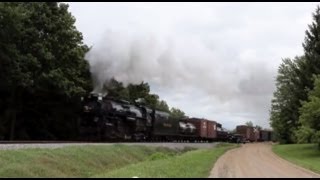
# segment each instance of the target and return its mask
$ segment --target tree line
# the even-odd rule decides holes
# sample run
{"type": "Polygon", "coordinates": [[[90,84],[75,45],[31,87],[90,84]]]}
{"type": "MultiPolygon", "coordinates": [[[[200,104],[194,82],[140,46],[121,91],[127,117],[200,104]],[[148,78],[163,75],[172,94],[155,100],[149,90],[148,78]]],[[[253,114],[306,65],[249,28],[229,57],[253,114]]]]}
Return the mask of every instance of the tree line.
{"type": "MultiPolygon", "coordinates": [[[[74,24],[76,20],[68,10],[68,5],[64,3],[50,2],[0,2],[0,140],[65,140],[74,139],[78,136],[76,128],[79,116],[80,106],[80,97],[86,95],[92,91],[92,81],[88,63],[84,58],[86,53],[91,49],[84,44],[82,33],[77,30],[74,24]]],[[[169,112],[172,117],[180,117],[184,116],[184,112],[176,108],[169,108],[166,102],[159,99],[159,96],[155,94],[150,94],[150,89],[148,84],[143,82],[137,85],[130,84],[128,87],[123,87],[122,83],[113,80],[115,90],[109,89],[111,95],[132,101],[138,98],[144,98],[147,104],[153,107],[169,112]]]]}
{"type": "Polygon", "coordinates": [[[276,78],[276,88],[271,102],[270,123],[274,131],[275,136],[280,143],[319,143],[320,148],[320,7],[317,6],[316,11],[312,14],[313,20],[305,32],[305,38],[303,44],[304,54],[296,57],[292,59],[288,58],[284,58],[278,69],[278,74],[276,78]]]}

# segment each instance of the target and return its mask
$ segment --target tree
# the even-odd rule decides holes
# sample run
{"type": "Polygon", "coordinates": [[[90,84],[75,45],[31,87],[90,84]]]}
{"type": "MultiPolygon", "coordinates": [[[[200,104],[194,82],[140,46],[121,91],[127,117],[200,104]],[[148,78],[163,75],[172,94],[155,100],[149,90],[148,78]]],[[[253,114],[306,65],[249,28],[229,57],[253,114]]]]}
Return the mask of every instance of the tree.
{"type": "MultiPolygon", "coordinates": [[[[74,107],[74,105],[66,106],[66,103],[70,103],[73,98],[86,93],[91,87],[90,74],[87,63],[84,59],[84,55],[89,49],[82,41],[82,34],[74,27],[75,19],[68,11],[68,5],[63,3],[50,2],[18,3],[10,3],[0,2],[0,9],[0,80],[1,102],[8,105],[2,113],[6,120],[5,126],[10,126],[10,135],[4,135],[11,139],[15,138],[15,129],[24,128],[20,132],[24,131],[27,125],[22,124],[29,119],[27,124],[32,124],[37,121],[37,126],[44,125],[39,132],[46,128],[54,128],[48,125],[48,119],[60,115],[68,118],[75,115],[63,115],[56,112],[52,112],[54,108],[62,108],[66,109],[74,107]]],[[[29,129],[30,133],[37,132],[35,125],[33,130],[29,129]]],[[[29,132],[25,132],[26,137],[29,132]]],[[[59,121],[63,121],[62,117],[59,121]]]]}
{"type": "Polygon", "coordinates": [[[253,127],[253,123],[250,121],[249,121],[244,124],[248,125],[246,126],[253,127]]]}
{"type": "Polygon", "coordinates": [[[158,101],[158,102],[156,106],[156,109],[170,113],[169,107],[166,102],[167,101],[162,100],[158,101]]]}
{"type": "Polygon", "coordinates": [[[311,92],[310,90],[308,101],[304,101],[302,106],[300,109],[301,114],[299,119],[301,124],[312,128],[318,130],[320,130],[320,85],[320,76],[318,76],[315,80],[314,85],[315,83],[315,87],[311,92]]]}
{"type": "Polygon", "coordinates": [[[318,5],[315,12],[315,13],[312,14],[313,18],[313,22],[309,25],[308,24],[309,30],[306,30],[305,35],[306,33],[305,39],[303,45],[305,56],[306,62],[301,70],[304,77],[305,89],[306,87],[309,91],[313,89],[314,81],[314,75],[320,74],[320,46],[319,41],[320,41],[319,37],[320,31],[320,8],[318,5]]]}
{"type": "Polygon", "coordinates": [[[177,108],[172,107],[170,111],[170,117],[175,120],[177,120],[181,119],[185,117],[185,113],[181,110],[177,108]]]}
{"type": "MultiPolygon", "coordinates": [[[[302,126],[296,133],[297,139],[298,137],[299,142],[304,143],[308,143],[312,142],[313,138],[313,136],[318,136],[316,135],[320,133],[320,75],[314,77],[315,81],[314,82],[314,88],[313,90],[309,92],[308,100],[303,102],[300,111],[301,114],[299,118],[299,122],[300,122],[302,126]]],[[[319,148],[320,146],[320,142],[318,138],[316,138],[316,139],[319,144],[319,148]]]]}
{"type": "Polygon", "coordinates": [[[278,140],[282,143],[290,143],[294,142],[293,133],[299,125],[298,121],[299,117],[299,109],[301,106],[300,100],[301,100],[306,92],[303,85],[300,77],[301,75],[300,67],[305,61],[305,57],[295,57],[295,60],[288,59],[284,59],[278,70],[278,74],[276,80],[276,90],[274,93],[274,97],[271,102],[270,121],[271,125],[274,130],[275,135],[278,140]]]}
{"type": "Polygon", "coordinates": [[[298,130],[296,134],[299,135],[304,134],[301,132],[310,132],[305,134],[309,134],[313,131],[313,133],[316,137],[317,131],[320,130],[319,126],[319,122],[317,119],[320,115],[318,111],[320,103],[319,99],[320,97],[319,77],[320,71],[320,41],[319,37],[320,29],[320,7],[317,5],[316,11],[312,14],[313,18],[313,22],[308,26],[308,30],[304,33],[306,34],[305,39],[303,45],[305,57],[305,61],[300,67],[301,72],[300,77],[303,81],[305,92],[304,97],[300,99],[303,103],[300,109],[300,114],[299,121],[303,127],[298,130]]]}
{"type": "Polygon", "coordinates": [[[159,96],[155,94],[149,94],[149,95],[145,97],[146,104],[151,107],[154,108],[156,108],[157,105],[159,100],[159,96]]]}
{"type": "Polygon", "coordinates": [[[115,98],[129,101],[130,100],[129,95],[129,89],[124,87],[122,82],[119,82],[113,78],[112,78],[108,84],[104,84],[103,89],[103,91],[106,91],[108,96],[114,97],[115,98]]]}
{"type": "Polygon", "coordinates": [[[279,68],[277,80],[277,89],[274,95],[274,99],[272,100],[271,115],[270,119],[271,125],[275,131],[277,138],[282,142],[289,143],[287,142],[301,141],[302,137],[301,134],[304,134],[304,138],[310,131],[306,127],[301,127],[305,118],[310,119],[314,114],[313,108],[316,108],[317,104],[317,98],[308,96],[309,92],[314,89],[314,83],[316,75],[320,74],[320,45],[319,41],[320,27],[320,8],[318,5],[314,14],[312,14],[313,18],[313,22],[308,27],[303,45],[304,51],[304,56],[300,57],[296,57],[294,61],[288,60],[284,60],[279,68]],[[302,105],[301,102],[304,102],[308,100],[310,102],[304,106],[300,112],[298,111],[302,105]]]}
{"type": "Polygon", "coordinates": [[[296,140],[295,138],[296,143],[302,144],[307,143],[311,143],[313,139],[313,137],[315,133],[315,132],[312,128],[305,126],[301,126],[294,132],[295,134],[295,136],[296,140]]]}
{"type": "Polygon", "coordinates": [[[129,84],[127,88],[129,92],[129,98],[131,102],[136,102],[134,101],[140,98],[141,98],[145,100],[146,105],[156,109],[161,110],[166,112],[170,112],[169,107],[165,101],[164,100],[160,100],[158,95],[154,94],[150,94],[150,87],[148,83],[142,82],[139,84],[129,84]]]}
{"type": "Polygon", "coordinates": [[[148,83],[141,82],[140,84],[129,84],[127,88],[128,89],[130,101],[133,102],[138,99],[140,98],[144,98],[148,96],[150,92],[150,87],[148,83]]]}

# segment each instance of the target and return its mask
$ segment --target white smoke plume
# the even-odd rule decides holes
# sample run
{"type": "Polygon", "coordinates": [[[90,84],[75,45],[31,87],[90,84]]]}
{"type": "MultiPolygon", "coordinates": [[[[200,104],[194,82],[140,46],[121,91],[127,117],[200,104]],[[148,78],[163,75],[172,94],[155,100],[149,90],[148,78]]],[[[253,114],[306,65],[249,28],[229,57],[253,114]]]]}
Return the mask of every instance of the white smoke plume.
{"type": "Polygon", "coordinates": [[[186,74],[183,71],[181,63],[177,56],[175,58],[175,51],[173,42],[166,41],[161,41],[152,35],[136,36],[119,32],[108,31],[99,43],[87,54],[86,58],[89,62],[92,75],[94,79],[94,91],[101,91],[102,86],[110,81],[111,77],[122,82],[126,85],[130,83],[136,84],[142,81],[151,82],[161,85],[165,85],[174,84],[174,76],[178,79],[185,78],[186,74]]]}
{"type": "Polygon", "coordinates": [[[150,84],[152,93],[156,93],[172,107],[177,107],[185,111],[187,115],[212,119],[220,122],[225,126],[234,127],[239,124],[249,121],[264,127],[268,126],[269,111],[272,94],[275,88],[275,79],[281,58],[292,57],[303,54],[301,45],[307,25],[311,20],[311,13],[316,8],[316,3],[282,3],[278,4],[266,3],[178,3],[174,4],[150,3],[112,3],[72,3],[71,9],[77,20],[77,24],[88,44],[93,44],[93,47],[86,57],[89,62],[91,71],[95,82],[94,91],[100,92],[103,84],[108,82],[113,77],[124,84],[146,82],[150,84]]]}
{"type": "MultiPolygon", "coordinates": [[[[272,73],[274,75],[276,70],[262,62],[249,61],[257,57],[254,51],[247,51],[236,54],[228,53],[220,47],[213,48],[196,38],[178,37],[173,38],[161,37],[151,34],[133,34],[111,30],[106,32],[99,43],[95,45],[85,58],[89,61],[95,84],[94,91],[101,92],[102,85],[108,83],[112,77],[124,83],[124,85],[131,83],[135,84],[144,81],[149,83],[160,89],[169,89],[171,93],[177,94],[183,92],[183,88],[196,88],[196,90],[207,94],[208,99],[214,99],[222,103],[234,101],[233,106],[240,106],[236,108],[243,108],[239,101],[250,99],[254,101],[252,105],[270,103],[259,97],[272,93],[274,85],[272,73]]],[[[247,106],[252,106],[248,103],[247,106]]]]}

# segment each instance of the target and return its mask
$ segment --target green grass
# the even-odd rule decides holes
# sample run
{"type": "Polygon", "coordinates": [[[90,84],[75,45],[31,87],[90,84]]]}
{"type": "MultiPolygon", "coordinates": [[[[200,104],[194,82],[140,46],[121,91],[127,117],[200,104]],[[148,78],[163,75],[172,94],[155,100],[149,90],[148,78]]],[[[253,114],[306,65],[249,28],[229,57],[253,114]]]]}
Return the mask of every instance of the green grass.
{"type": "Polygon", "coordinates": [[[134,176],[145,177],[207,177],[216,159],[228,149],[235,147],[237,145],[226,144],[218,145],[217,148],[205,149],[186,148],[181,150],[161,147],[152,147],[133,145],[134,146],[118,145],[82,146],[74,146],[55,149],[35,149],[3,150],[0,151],[0,178],[7,177],[98,177],[130,177],[134,176]]]}
{"type": "Polygon", "coordinates": [[[289,145],[274,145],[272,149],[277,154],[281,157],[293,163],[303,167],[311,170],[317,173],[320,173],[320,152],[317,148],[316,144],[291,144],[289,145]]]}
{"type": "Polygon", "coordinates": [[[169,157],[164,155],[157,155],[157,158],[153,159],[152,158],[147,161],[145,161],[135,164],[129,165],[119,169],[107,172],[94,176],[95,177],[124,177],[128,178],[136,176],[138,177],[145,178],[149,177],[156,178],[181,178],[204,177],[202,178],[208,177],[211,170],[214,164],[219,157],[225,152],[230,149],[239,146],[234,144],[221,144],[215,148],[209,149],[201,149],[187,152],[183,154],[177,156],[173,156],[169,157]]]}
{"type": "Polygon", "coordinates": [[[56,149],[38,149],[4,150],[0,150],[0,177],[88,177],[105,172],[108,172],[122,167],[149,159],[153,156],[153,158],[158,158],[153,154],[161,153],[165,156],[172,156],[183,153],[188,150],[180,151],[165,148],[155,147],[135,146],[113,145],[111,146],[79,146],[67,147],[56,149]]]}

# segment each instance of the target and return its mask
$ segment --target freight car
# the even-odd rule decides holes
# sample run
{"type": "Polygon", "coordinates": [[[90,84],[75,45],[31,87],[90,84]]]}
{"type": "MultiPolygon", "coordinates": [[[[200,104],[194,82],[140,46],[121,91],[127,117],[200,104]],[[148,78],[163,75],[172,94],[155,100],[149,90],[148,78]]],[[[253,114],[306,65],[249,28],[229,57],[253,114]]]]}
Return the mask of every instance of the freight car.
{"type": "Polygon", "coordinates": [[[82,106],[83,108],[79,124],[79,131],[81,139],[90,140],[115,141],[201,141],[228,140],[228,133],[222,130],[221,125],[217,122],[204,119],[194,118],[187,118],[176,120],[171,119],[168,113],[154,109],[148,107],[140,104],[132,104],[128,102],[108,97],[104,97],[98,94],[91,93],[88,97],[82,99],[82,106]]]}
{"type": "Polygon", "coordinates": [[[212,141],[217,139],[217,123],[214,121],[209,120],[205,119],[197,118],[186,118],[188,119],[179,120],[181,121],[189,124],[193,124],[195,128],[195,137],[191,139],[195,141],[212,141]]]}
{"type": "Polygon", "coordinates": [[[232,137],[232,134],[231,134],[223,128],[221,124],[218,123],[217,126],[217,140],[220,141],[229,142],[231,137],[232,137]]]}
{"type": "Polygon", "coordinates": [[[247,141],[253,142],[257,141],[257,136],[255,135],[255,131],[253,127],[248,126],[244,125],[238,125],[236,128],[236,132],[237,134],[241,134],[247,141]]]}
{"type": "Polygon", "coordinates": [[[241,134],[232,134],[229,139],[229,142],[236,143],[246,143],[246,138],[241,134]]]}
{"type": "Polygon", "coordinates": [[[256,128],[247,126],[245,125],[238,125],[236,128],[236,133],[241,135],[247,140],[245,141],[255,142],[260,141],[258,142],[265,141],[272,141],[273,139],[273,134],[272,130],[260,130],[256,128]]]}
{"type": "Polygon", "coordinates": [[[273,136],[272,131],[268,130],[260,130],[260,136],[259,141],[272,141],[273,140],[272,136],[272,134],[273,136]]]}

